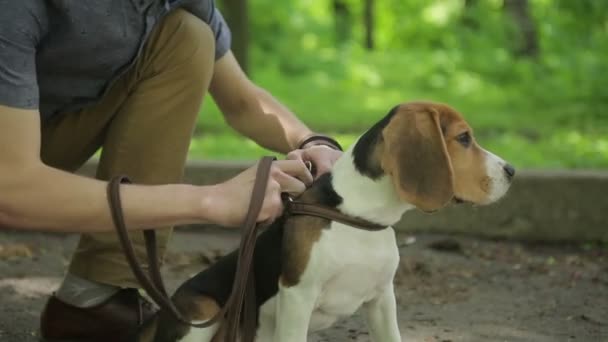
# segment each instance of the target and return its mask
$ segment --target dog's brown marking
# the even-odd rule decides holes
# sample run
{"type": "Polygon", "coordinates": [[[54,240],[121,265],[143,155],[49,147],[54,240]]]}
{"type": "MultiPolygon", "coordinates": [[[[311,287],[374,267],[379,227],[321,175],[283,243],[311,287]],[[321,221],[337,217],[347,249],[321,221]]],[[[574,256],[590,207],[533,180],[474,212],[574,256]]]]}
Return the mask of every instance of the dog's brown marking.
{"type": "MultiPolygon", "coordinates": [[[[201,295],[188,290],[180,289],[171,297],[174,303],[185,319],[192,322],[210,320],[221,309],[215,300],[207,296],[201,295]]],[[[146,342],[150,341],[159,342],[166,342],[179,340],[188,334],[191,329],[195,329],[177,320],[171,313],[161,310],[156,315],[153,321],[140,332],[139,337],[139,342],[146,342]]],[[[219,322],[221,328],[221,319],[219,322]]]]}
{"type": "Polygon", "coordinates": [[[386,173],[391,175],[399,196],[405,201],[413,204],[420,209],[426,211],[433,211],[445,206],[453,197],[453,177],[451,164],[443,138],[439,113],[431,107],[413,104],[401,105],[398,110],[384,130],[382,134],[385,145],[382,155],[381,164],[386,173]]]}
{"type": "Polygon", "coordinates": [[[137,338],[137,342],[150,342],[154,341],[154,337],[156,334],[158,323],[158,315],[155,315],[147,321],[139,330],[137,338]]]}
{"type": "MultiPolygon", "coordinates": [[[[309,261],[313,245],[320,239],[323,229],[327,229],[330,225],[330,220],[309,216],[294,216],[287,219],[284,226],[282,254],[282,262],[281,275],[279,280],[282,286],[289,287],[293,286],[299,283],[301,275],[305,270],[309,261]]],[[[318,188],[313,187],[302,194],[298,200],[307,203],[319,203],[319,197],[324,195],[320,193],[318,188]]]]}
{"type": "Polygon", "coordinates": [[[283,254],[282,258],[283,264],[280,279],[281,286],[290,287],[299,283],[300,279],[308,264],[310,258],[312,246],[320,239],[322,231],[330,225],[330,221],[325,219],[315,217],[303,216],[299,216],[288,219],[284,227],[283,254]]]}
{"type": "Polygon", "coordinates": [[[473,136],[473,131],[458,112],[446,105],[427,102],[413,102],[400,105],[382,133],[382,139],[378,142],[374,152],[381,162],[383,170],[392,177],[399,195],[403,200],[413,204],[423,211],[434,211],[446,205],[455,196],[461,199],[476,203],[483,203],[487,198],[491,183],[485,166],[486,152],[478,145],[473,136]],[[470,143],[466,147],[458,141],[458,136],[467,132],[470,136],[470,143]]]}
{"type": "Polygon", "coordinates": [[[489,194],[491,182],[486,167],[486,152],[479,146],[474,137],[472,128],[463,120],[459,113],[446,106],[438,106],[437,110],[445,117],[448,118],[447,122],[449,122],[444,137],[448,153],[450,158],[454,176],[454,195],[460,198],[475,203],[481,203],[485,202],[489,194]],[[458,136],[468,131],[471,141],[468,147],[463,145],[457,140],[458,136]]]}
{"type": "Polygon", "coordinates": [[[192,321],[204,321],[213,318],[217,312],[221,309],[215,300],[207,296],[191,294],[187,296],[174,296],[174,300],[176,304],[182,311],[182,312],[186,318],[192,321]]]}

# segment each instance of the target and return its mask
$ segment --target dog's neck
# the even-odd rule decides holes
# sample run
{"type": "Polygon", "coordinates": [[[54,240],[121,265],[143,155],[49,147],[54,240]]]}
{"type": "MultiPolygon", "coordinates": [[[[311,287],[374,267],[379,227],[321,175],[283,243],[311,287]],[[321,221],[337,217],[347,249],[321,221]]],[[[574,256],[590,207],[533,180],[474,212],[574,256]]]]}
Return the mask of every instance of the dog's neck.
{"type": "Polygon", "coordinates": [[[337,206],[339,210],[346,214],[365,219],[372,222],[384,225],[392,225],[399,221],[402,215],[408,210],[414,208],[413,205],[403,202],[398,196],[389,175],[382,175],[374,179],[361,173],[355,166],[353,159],[353,150],[355,143],[353,146],[345,152],[335,164],[332,171],[331,185],[336,194],[342,199],[341,203],[337,206]]]}

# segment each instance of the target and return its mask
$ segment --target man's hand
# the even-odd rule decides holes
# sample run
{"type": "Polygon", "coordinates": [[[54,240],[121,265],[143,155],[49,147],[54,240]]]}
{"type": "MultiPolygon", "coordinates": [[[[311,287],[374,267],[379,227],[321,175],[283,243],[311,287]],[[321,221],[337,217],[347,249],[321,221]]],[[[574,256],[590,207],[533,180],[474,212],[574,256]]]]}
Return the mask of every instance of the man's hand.
{"type": "MultiPolygon", "coordinates": [[[[253,189],[257,168],[257,164],[225,182],[211,187],[213,194],[208,202],[202,205],[212,214],[211,221],[224,226],[235,227],[243,223],[249,206],[250,197],[253,189]]],[[[285,160],[273,162],[262,208],[256,222],[272,221],[282,214],[283,207],[281,193],[289,193],[295,195],[302,193],[313,180],[312,175],[301,160],[285,160]]]]}
{"type": "Polygon", "coordinates": [[[330,171],[337,159],[342,155],[341,151],[333,149],[324,145],[316,145],[303,149],[294,150],[287,155],[287,160],[299,160],[305,162],[311,162],[315,171],[314,176],[316,178],[325,173],[330,171]]]}

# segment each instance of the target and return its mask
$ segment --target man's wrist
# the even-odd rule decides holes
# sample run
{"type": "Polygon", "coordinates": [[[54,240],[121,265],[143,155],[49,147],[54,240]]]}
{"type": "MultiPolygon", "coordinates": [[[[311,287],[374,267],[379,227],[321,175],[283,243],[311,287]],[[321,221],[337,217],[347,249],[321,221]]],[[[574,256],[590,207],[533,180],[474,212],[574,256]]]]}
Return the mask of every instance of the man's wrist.
{"type": "Polygon", "coordinates": [[[206,185],[204,186],[194,186],[195,190],[193,192],[193,201],[195,210],[193,213],[197,222],[205,224],[219,224],[213,214],[218,209],[216,208],[218,197],[217,185],[206,185]]]}
{"type": "Polygon", "coordinates": [[[337,140],[329,136],[321,134],[310,134],[299,141],[297,145],[297,149],[304,149],[312,146],[321,145],[327,146],[336,150],[343,151],[342,147],[337,140]]]}

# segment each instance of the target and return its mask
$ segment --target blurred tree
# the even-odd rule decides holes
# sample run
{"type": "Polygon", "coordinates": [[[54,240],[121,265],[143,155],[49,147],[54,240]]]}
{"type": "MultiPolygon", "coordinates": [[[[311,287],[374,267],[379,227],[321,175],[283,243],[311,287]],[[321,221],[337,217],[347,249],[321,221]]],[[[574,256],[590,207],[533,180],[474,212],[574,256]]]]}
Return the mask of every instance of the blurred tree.
{"type": "Polygon", "coordinates": [[[519,57],[537,57],[539,53],[539,47],[536,27],[533,19],[530,14],[528,0],[504,0],[504,10],[512,17],[516,31],[516,46],[514,50],[515,55],[519,57]]]}
{"type": "Polygon", "coordinates": [[[476,9],[478,4],[478,0],[464,0],[464,6],[462,14],[461,21],[464,26],[469,28],[475,30],[479,29],[479,23],[476,16],[476,9]]]}
{"type": "Polygon", "coordinates": [[[333,0],[332,6],[333,6],[335,29],[336,42],[338,46],[349,41],[351,37],[352,25],[352,16],[351,11],[349,7],[348,1],[342,0],[333,0]]]}
{"type": "Polygon", "coordinates": [[[375,45],[374,38],[375,25],[374,16],[375,12],[374,10],[375,0],[365,0],[364,7],[364,19],[365,41],[365,48],[369,50],[373,50],[375,45]]]}
{"type": "Polygon", "coordinates": [[[221,9],[232,32],[232,44],[231,49],[240,65],[246,73],[250,73],[249,56],[249,27],[248,4],[248,0],[221,0],[220,5],[221,9]]]}

